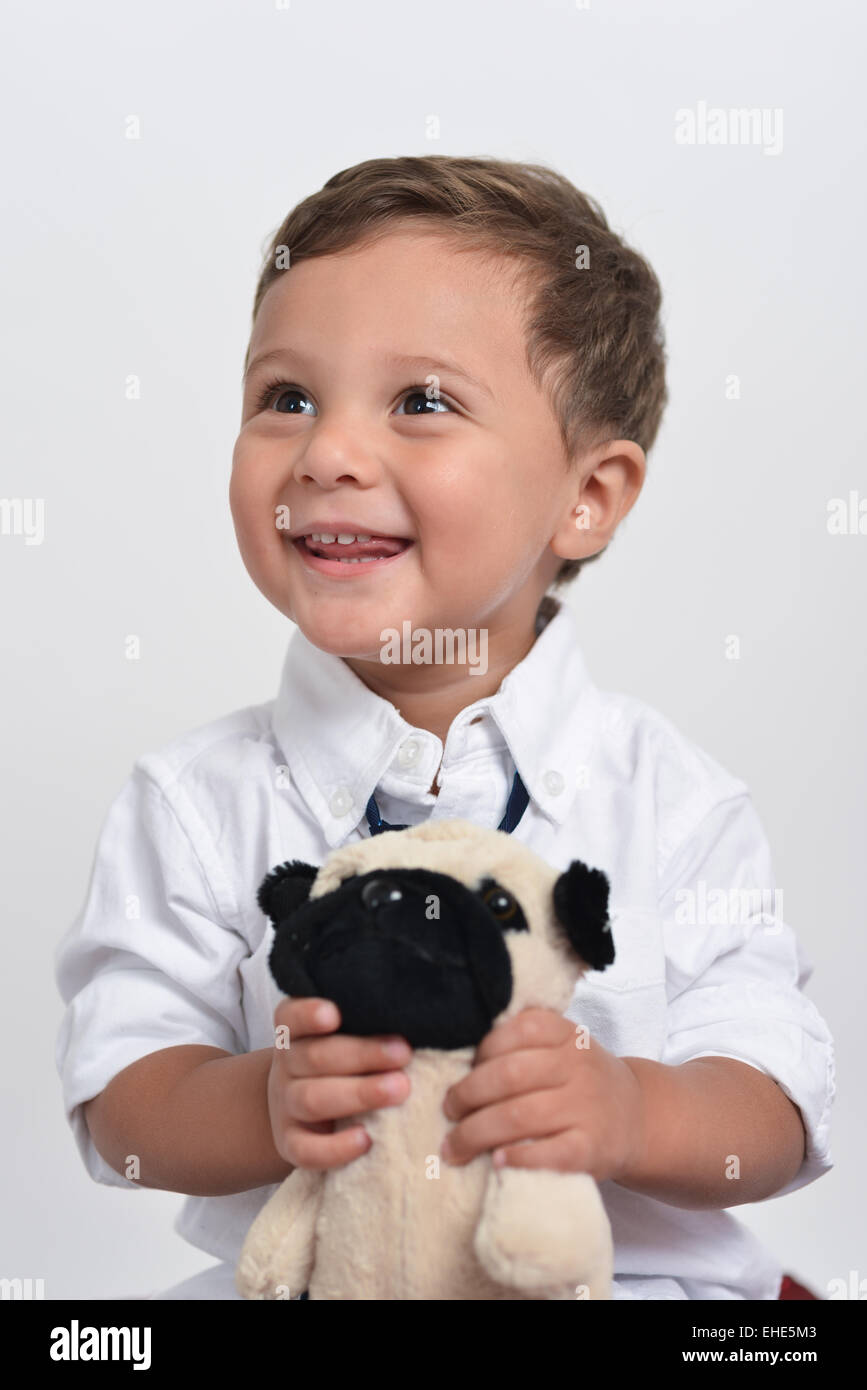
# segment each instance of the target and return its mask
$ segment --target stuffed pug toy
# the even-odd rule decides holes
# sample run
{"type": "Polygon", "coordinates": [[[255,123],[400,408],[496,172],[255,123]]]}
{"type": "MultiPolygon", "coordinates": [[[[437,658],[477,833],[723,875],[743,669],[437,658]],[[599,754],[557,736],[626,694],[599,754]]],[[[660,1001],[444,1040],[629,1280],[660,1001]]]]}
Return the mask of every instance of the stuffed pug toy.
{"type": "Polygon", "coordinates": [[[294,1169],[260,1211],[248,1232],[236,1271],[236,1286],[245,1299],[286,1299],[308,1292],[310,1300],[481,1300],[610,1298],[614,1259],[610,1226],[596,1183],[589,1174],[494,1166],[489,1152],[456,1166],[439,1159],[441,1142],[452,1125],[441,1110],[446,1091],[470,1071],[476,1047],[493,1027],[530,1006],[564,1011],[585,968],[602,969],[615,958],[608,915],[608,880],[576,859],[560,874],[512,835],[457,819],[442,818],[337,847],[319,868],[293,860],[267,874],[257,900],[276,928],[269,963],[277,983],[286,995],[328,997],[340,1007],[342,1031],[349,1035],[399,1034],[415,1049],[406,1069],[412,1089],[403,1103],[335,1122],[337,1129],[362,1121],[373,1141],[365,1154],[335,1170],[294,1169]]]}

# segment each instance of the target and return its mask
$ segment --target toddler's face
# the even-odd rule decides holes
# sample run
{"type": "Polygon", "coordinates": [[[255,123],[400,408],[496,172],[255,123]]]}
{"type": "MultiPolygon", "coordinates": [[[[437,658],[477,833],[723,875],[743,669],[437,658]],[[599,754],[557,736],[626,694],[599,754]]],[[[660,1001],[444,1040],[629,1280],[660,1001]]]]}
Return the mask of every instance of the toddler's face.
{"type": "Polygon", "coordinates": [[[274,283],[264,297],[254,329],[229,496],[243,561],[258,588],[320,648],[339,655],[377,661],[386,628],[478,628],[496,633],[527,624],[561,563],[550,542],[563,533],[578,498],[551,408],[528,374],[518,296],[510,288],[510,272],[436,233],[417,230],[391,232],[375,245],[300,262],[274,283]],[[373,537],[357,546],[340,544],[337,534],[373,537]],[[383,555],[388,557],[349,563],[334,556],[383,555]],[[335,536],[332,542],[305,542],[311,532],[335,536]]]}

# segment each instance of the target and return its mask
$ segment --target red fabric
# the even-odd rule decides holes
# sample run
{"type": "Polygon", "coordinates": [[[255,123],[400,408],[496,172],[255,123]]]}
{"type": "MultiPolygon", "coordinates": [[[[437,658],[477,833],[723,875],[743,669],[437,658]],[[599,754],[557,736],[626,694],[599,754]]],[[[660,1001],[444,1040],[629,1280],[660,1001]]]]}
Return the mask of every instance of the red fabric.
{"type": "Polygon", "coordinates": [[[783,1276],[778,1296],[778,1300],[818,1300],[820,1297],[787,1274],[783,1276]]]}

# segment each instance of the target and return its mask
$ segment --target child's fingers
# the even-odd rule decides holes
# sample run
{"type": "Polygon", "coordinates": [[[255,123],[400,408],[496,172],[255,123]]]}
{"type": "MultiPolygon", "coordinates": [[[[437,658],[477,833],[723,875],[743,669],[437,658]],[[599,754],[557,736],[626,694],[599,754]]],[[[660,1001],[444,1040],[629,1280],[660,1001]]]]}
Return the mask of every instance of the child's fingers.
{"type": "Polygon", "coordinates": [[[574,1130],[535,1140],[523,1140],[511,1145],[503,1145],[493,1150],[492,1161],[495,1167],[545,1168],[563,1172],[583,1172],[590,1171],[591,1158],[590,1147],[584,1135],[574,1130]]]}
{"type": "Polygon", "coordinates": [[[283,1000],[274,1013],[275,1030],[286,1028],[286,1037],[276,1036],[286,1068],[293,1076],[332,1075],[350,1075],[392,1070],[408,1063],[413,1052],[405,1040],[392,1036],[380,1036],[365,1038],[333,1034],[333,1029],[339,1025],[339,1011],[330,1001],[313,998],[283,1000]],[[332,1010],[331,1022],[320,1017],[319,1012],[323,1007],[332,1010]]]}
{"type": "Polygon", "coordinates": [[[285,1096],[286,1113],[294,1121],[307,1124],[350,1117],[371,1110],[400,1104],[410,1092],[410,1080],[404,1071],[392,1071],[383,1075],[335,1077],[319,1076],[290,1081],[286,1087],[285,1096]]]}
{"type": "Polygon", "coordinates": [[[275,1030],[279,1028],[287,1028],[289,1032],[289,1042],[308,1036],[331,1032],[340,1025],[340,1014],[336,1006],[330,1001],[320,998],[292,998],[282,1000],[275,1009],[274,1016],[275,1030]]]}
{"type": "Polygon", "coordinates": [[[406,1065],[411,1060],[412,1050],[404,1040],[396,1037],[379,1037],[363,1038],[341,1035],[316,1038],[308,1037],[296,1042],[287,1057],[287,1070],[293,1078],[313,1076],[360,1076],[367,1073],[390,1071],[406,1065]]]}
{"type": "Polygon", "coordinates": [[[447,1118],[457,1122],[470,1112],[528,1092],[557,1088],[569,1077],[565,1062],[571,1063],[572,1058],[562,1059],[562,1049],[540,1048],[509,1053],[477,1064],[458,1082],[448,1089],[444,1098],[443,1111],[447,1118]]]}
{"type": "Polygon", "coordinates": [[[530,1093],[476,1110],[464,1118],[449,1131],[441,1147],[441,1152],[448,1162],[460,1165],[466,1163],[481,1153],[507,1147],[526,1139],[542,1139],[558,1134],[563,1128],[563,1118],[558,1115],[553,1090],[530,1093]]]}
{"type": "Polygon", "coordinates": [[[327,1135],[299,1127],[293,1127],[288,1144],[286,1159],[297,1167],[316,1170],[329,1169],[345,1165],[356,1159],[370,1147],[371,1141],[363,1126],[354,1126],[327,1135]]]}

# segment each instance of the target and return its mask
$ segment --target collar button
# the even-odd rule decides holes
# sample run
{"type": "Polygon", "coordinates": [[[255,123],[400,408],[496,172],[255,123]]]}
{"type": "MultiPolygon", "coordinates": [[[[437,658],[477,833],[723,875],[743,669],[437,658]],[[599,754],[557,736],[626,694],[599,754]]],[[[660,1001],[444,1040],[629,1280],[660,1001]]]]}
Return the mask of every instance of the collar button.
{"type": "Polygon", "coordinates": [[[340,786],[330,798],[329,806],[333,815],[337,817],[341,817],[345,815],[352,809],[353,801],[350,791],[344,786],[340,786]]]}
{"type": "Polygon", "coordinates": [[[411,737],[405,740],[401,745],[398,754],[398,764],[404,768],[412,767],[418,762],[421,755],[421,745],[418,739],[411,737]]]}
{"type": "Polygon", "coordinates": [[[542,780],[547,791],[552,795],[558,795],[563,791],[565,784],[563,776],[557,770],[549,770],[544,773],[542,780]]]}

